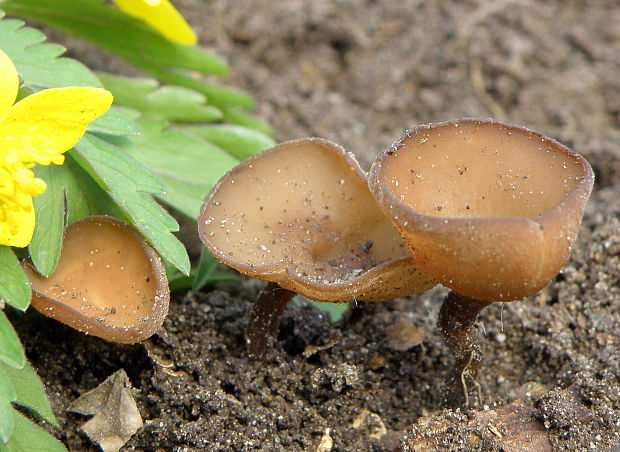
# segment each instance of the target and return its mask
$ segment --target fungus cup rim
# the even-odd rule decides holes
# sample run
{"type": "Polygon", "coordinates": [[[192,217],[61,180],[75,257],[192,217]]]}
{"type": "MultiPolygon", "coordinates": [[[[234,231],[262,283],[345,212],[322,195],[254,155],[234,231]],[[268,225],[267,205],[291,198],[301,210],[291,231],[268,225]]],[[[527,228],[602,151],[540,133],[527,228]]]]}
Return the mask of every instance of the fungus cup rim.
{"type": "Polygon", "coordinates": [[[543,228],[542,222],[561,210],[576,198],[583,196],[588,197],[592,191],[594,180],[594,174],[590,165],[582,155],[565,146],[554,139],[526,127],[511,125],[504,122],[491,119],[464,118],[440,122],[424,124],[404,131],[403,135],[386,150],[377,156],[368,173],[368,183],[371,192],[386,215],[402,228],[408,228],[410,224],[415,223],[417,230],[429,232],[445,227],[448,223],[460,228],[470,227],[475,224],[484,223],[503,223],[522,224],[529,227],[538,227],[542,234],[543,228]],[[421,132],[444,127],[454,126],[460,124],[493,125],[538,137],[543,143],[550,145],[555,151],[566,154],[580,164],[583,173],[577,176],[578,183],[560,202],[533,219],[522,216],[472,217],[444,217],[422,214],[410,206],[401,202],[391,190],[381,180],[381,174],[385,163],[395,151],[404,146],[403,142],[416,134],[421,132]]]}
{"type": "MultiPolygon", "coordinates": [[[[318,282],[312,279],[297,275],[297,265],[293,259],[289,257],[278,260],[271,264],[261,265],[246,265],[235,260],[230,259],[223,250],[213,244],[207,235],[203,233],[201,225],[204,221],[205,211],[219,189],[240,172],[244,170],[263,155],[281,151],[284,148],[305,144],[315,144],[334,152],[352,172],[356,181],[361,187],[367,186],[367,175],[359,164],[353,153],[347,151],[340,145],[324,138],[316,137],[310,137],[285,141],[258,153],[244,160],[224,175],[212,188],[203,200],[198,219],[198,230],[201,240],[206,248],[220,261],[244,274],[264,280],[276,283],[283,287],[298,293],[301,287],[312,290],[320,291],[325,297],[322,301],[343,302],[351,301],[338,295],[351,290],[353,298],[357,286],[364,285],[376,275],[379,276],[400,266],[405,267],[410,264],[418,273],[423,274],[414,264],[410,256],[404,256],[388,260],[379,264],[356,276],[335,282],[318,282]]],[[[424,274],[429,281],[427,290],[438,284],[429,276],[424,274]]]]}
{"type": "MultiPolygon", "coordinates": [[[[32,306],[43,315],[59,321],[87,334],[99,337],[109,341],[128,344],[140,342],[153,335],[161,326],[168,312],[170,293],[165,268],[160,257],[157,253],[136,230],[124,222],[114,217],[103,215],[97,215],[83,218],[66,227],[60,247],[64,247],[64,239],[69,228],[87,222],[105,222],[114,226],[122,228],[129,232],[138,240],[152,269],[155,278],[156,288],[151,314],[147,320],[142,320],[134,325],[124,327],[106,324],[82,313],[70,306],[58,300],[32,289],[32,306]]],[[[34,273],[40,275],[29,259],[24,259],[21,264],[34,273]]]]}

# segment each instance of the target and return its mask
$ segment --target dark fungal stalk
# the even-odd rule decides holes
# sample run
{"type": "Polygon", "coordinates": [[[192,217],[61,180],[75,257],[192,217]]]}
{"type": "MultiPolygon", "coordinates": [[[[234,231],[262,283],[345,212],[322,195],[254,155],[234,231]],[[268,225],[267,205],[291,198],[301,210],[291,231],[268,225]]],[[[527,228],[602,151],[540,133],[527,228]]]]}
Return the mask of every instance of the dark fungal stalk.
{"type": "Polygon", "coordinates": [[[461,295],[452,290],[445,298],[438,315],[438,324],[445,342],[448,346],[456,359],[453,375],[449,383],[449,388],[446,394],[445,405],[455,407],[464,405],[469,406],[469,382],[473,383],[474,387],[479,387],[476,379],[483,360],[483,347],[475,328],[475,323],[481,310],[493,302],[476,299],[461,295]]]}
{"type": "Polygon", "coordinates": [[[241,163],[222,178],[204,199],[198,221],[198,230],[201,240],[217,259],[243,273],[269,282],[254,306],[247,335],[249,353],[259,357],[267,346],[269,336],[275,334],[283,309],[295,293],[318,302],[381,301],[424,291],[435,285],[433,280],[418,270],[407,253],[401,236],[381,210],[369,190],[366,175],[352,155],[333,143],[317,137],[283,143],[253,156],[241,163]]]}
{"type": "Polygon", "coordinates": [[[283,288],[276,283],[272,282],[268,282],[258,295],[251,312],[248,326],[246,332],[246,341],[249,354],[253,357],[260,358],[264,353],[270,337],[275,337],[277,334],[279,323],[286,306],[291,300],[295,296],[295,292],[283,288]]]}
{"type": "Polygon", "coordinates": [[[482,362],[482,349],[474,327],[479,312],[492,301],[512,302],[531,296],[545,287],[567,262],[577,234],[594,179],[591,167],[583,157],[555,141],[535,131],[494,121],[466,119],[423,125],[411,130],[375,160],[368,177],[370,189],[378,203],[402,235],[413,261],[420,270],[453,291],[444,302],[438,319],[445,341],[456,357],[453,391],[447,401],[452,405],[469,404],[468,387],[477,386],[475,379],[482,362]]]}

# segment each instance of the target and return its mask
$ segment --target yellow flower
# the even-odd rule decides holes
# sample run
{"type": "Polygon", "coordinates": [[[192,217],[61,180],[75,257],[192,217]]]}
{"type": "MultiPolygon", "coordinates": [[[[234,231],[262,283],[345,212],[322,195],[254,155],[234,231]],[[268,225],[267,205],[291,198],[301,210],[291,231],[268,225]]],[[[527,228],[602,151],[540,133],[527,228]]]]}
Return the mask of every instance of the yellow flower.
{"type": "Polygon", "coordinates": [[[182,44],[191,45],[196,44],[197,38],[194,32],[182,16],[168,0],[113,0],[116,5],[122,10],[131,15],[141,19],[168,39],[178,42],[182,44]]]}
{"type": "Polygon", "coordinates": [[[112,104],[112,94],[105,90],[89,87],[74,87],[47,89],[26,97],[13,105],[18,94],[19,82],[18,75],[15,67],[7,55],[0,49],[0,245],[23,247],[27,246],[32,237],[35,219],[32,197],[41,193],[47,188],[45,182],[37,178],[31,168],[37,163],[45,165],[64,163],[63,153],[74,146],[84,133],[89,122],[103,114],[112,104]]]}

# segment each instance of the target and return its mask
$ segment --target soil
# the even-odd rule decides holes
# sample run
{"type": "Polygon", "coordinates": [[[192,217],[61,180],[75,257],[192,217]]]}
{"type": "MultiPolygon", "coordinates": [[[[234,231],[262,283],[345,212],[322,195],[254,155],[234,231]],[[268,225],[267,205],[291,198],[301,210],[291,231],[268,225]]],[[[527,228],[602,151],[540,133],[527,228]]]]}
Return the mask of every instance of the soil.
{"type": "MultiPolygon", "coordinates": [[[[56,433],[71,450],[98,450],[78,428],[87,418],[64,411],[68,404],[122,367],[127,372],[145,424],[123,450],[157,451],[230,450],[298,451],[357,451],[422,450],[551,450],[510,448],[501,442],[504,435],[480,416],[500,422],[502,410],[517,402],[529,422],[539,426],[552,450],[619,450],[620,438],[620,79],[620,6],[616,0],[499,0],[493,1],[369,0],[187,1],[176,2],[200,35],[201,43],[227,59],[235,72],[227,83],[247,90],[257,98],[257,112],[273,124],[278,141],[314,135],[334,140],[356,154],[365,165],[400,136],[402,130],[423,123],[465,117],[493,117],[542,131],[585,155],[595,168],[597,182],[570,262],[547,288],[525,301],[492,305],[484,310],[478,323],[485,347],[485,363],[480,375],[481,397],[469,410],[441,410],[442,392],[453,361],[434,323],[445,289],[380,304],[360,306],[338,324],[331,324],[325,314],[302,303],[286,308],[278,337],[263,360],[251,360],[245,351],[244,328],[260,283],[253,280],[217,285],[199,293],[176,293],[164,329],[142,345],[120,346],[89,337],[33,312],[12,316],[30,357],[46,386],[63,431],[56,433]],[[405,319],[415,326],[417,337],[407,352],[401,341],[390,340],[405,319]]],[[[75,40],[53,34],[93,68],[127,69],[122,63],[75,40]]]]}

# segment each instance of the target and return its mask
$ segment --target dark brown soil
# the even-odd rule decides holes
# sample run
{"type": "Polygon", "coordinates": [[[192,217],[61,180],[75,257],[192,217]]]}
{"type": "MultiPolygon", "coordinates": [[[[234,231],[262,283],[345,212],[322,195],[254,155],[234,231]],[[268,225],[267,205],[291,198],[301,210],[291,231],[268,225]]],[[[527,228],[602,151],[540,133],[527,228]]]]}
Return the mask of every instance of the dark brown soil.
{"type": "MultiPolygon", "coordinates": [[[[367,306],[344,322],[331,326],[324,314],[305,306],[287,308],[278,339],[264,361],[251,361],[246,354],[243,332],[259,284],[251,280],[210,288],[201,294],[178,294],[162,332],[143,345],[119,346],[88,337],[35,313],[13,316],[29,356],[45,383],[64,431],[58,434],[72,450],[97,450],[78,429],[86,418],[63,411],[69,403],[122,367],[128,374],[146,426],[126,445],[126,450],[154,451],[195,450],[330,450],[349,451],[396,450],[404,439],[426,434],[420,419],[430,415],[451,425],[431,438],[434,450],[503,450],[483,427],[468,424],[476,415],[524,395],[523,385],[529,383],[531,418],[543,425],[555,450],[610,451],[620,442],[620,77],[620,4],[615,1],[537,0],[520,1],[356,0],[210,1],[187,0],[178,3],[201,36],[201,42],[227,58],[235,72],[230,82],[255,94],[259,112],[275,126],[278,140],[317,135],[332,139],[358,155],[365,164],[400,135],[403,129],[420,123],[466,117],[494,117],[545,132],[587,156],[599,177],[570,263],[546,289],[526,301],[493,305],[483,311],[479,323],[487,358],[480,376],[483,404],[463,414],[440,410],[441,392],[453,361],[434,324],[444,290],[438,289],[407,299],[367,306]],[[387,338],[388,328],[405,318],[426,330],[424,341],[408,351],[396,351],[387,338]]],[[[72,51],[99,69],[118,67],[115,60],[76,46],[72,51]]]]}

